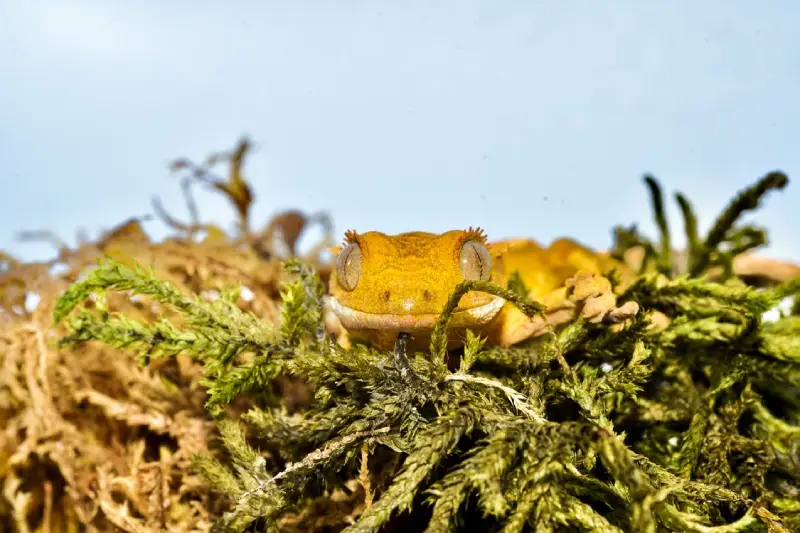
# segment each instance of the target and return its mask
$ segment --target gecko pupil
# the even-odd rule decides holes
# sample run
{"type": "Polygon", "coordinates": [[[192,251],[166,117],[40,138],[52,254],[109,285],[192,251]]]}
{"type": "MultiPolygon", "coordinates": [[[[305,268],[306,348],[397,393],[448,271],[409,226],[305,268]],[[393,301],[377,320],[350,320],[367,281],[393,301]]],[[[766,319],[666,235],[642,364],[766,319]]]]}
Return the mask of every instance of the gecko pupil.
{"type": "Polygon", "coordinates": [[[491,275],[491,257],[487,249],[482,243],[474,240],[468,240],[462,245],[459,256],[459,264],[462,274],[466,280],[479,280],[488,281],[491,275]]]}
{"type": "Polygon", "coordinates": [[[358,283],[360,277],[362,266],[362,255],[361,250],[357,243],[350,243],[339,255],[336,262],[337,272],[337,276],[342,287],[348,291],[352,291],[358,283]]]}

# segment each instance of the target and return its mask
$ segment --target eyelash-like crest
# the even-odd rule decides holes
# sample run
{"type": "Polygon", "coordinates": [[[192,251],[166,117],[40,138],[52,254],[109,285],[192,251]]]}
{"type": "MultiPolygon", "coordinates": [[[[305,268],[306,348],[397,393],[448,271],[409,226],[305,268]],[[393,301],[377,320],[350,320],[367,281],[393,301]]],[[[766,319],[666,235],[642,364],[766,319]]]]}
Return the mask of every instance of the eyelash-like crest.
{"type": "Polygon", "coordinates": [[[478,241],[485,245],[487,244],[487,237],[482,228],[478,227],[474,228],[471,225],[465,232],[465,239],[463,240],[473,239],[478,241]]]}
{"type": "Polygon", "coordinates": [[[357,232],[354,230],[347,230],[345,233],[344,237],[343,246],[346,246],[345,247],[350,244],[355,243],[357,242],[358,236],[357,232]]]}

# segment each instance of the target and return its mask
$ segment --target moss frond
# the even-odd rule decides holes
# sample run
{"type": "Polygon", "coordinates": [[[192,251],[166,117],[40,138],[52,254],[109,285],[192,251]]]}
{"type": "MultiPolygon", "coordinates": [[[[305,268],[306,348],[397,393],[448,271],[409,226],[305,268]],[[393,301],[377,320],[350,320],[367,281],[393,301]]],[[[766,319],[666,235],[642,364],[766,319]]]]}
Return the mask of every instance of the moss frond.
{"type": "Polygon", "coordinates": [[[65,293],[54,314],[71,329],[62,342],[75,345],[93,340],[138,352],[144,361],[185,352],[204,363],[208,407],[217,418],[222,447],[195,458],[195,468],[208,483],[231,500],[217,527],[221,531],[242,531],[249,527],[280,528],[281,518],[338,490],[362,501],[344,531],[375,532],[394,521],[413,531],[445,532],[478,529],[504,531],[781,531],[800,527],[800,461],[800,315],[782,314],[775,321],[763,317],[783,299],[800,293],[800,280],[790,281],[759,291],[732,277],[712,281],[705,273],[762,239],[758,229],[734,226],[741,212],[753,208],[767,191],[784,185],[780,174],[772,174],[734,199],[702,240],[690,202],[679,195],[689,243],[690,269],[682,273],[676,266],[659,186],[648,178],[661,237],[657,246],[632,231],[618,231],[620,247],[641,246],[650,265],[619,296],[638,303],[644,311],[628,322],[610,327],[576,319],[551,333],[504,350],[469,332],[458,362],[447,358],[445,328],[461,296],[472,289],[500,295],[532,317],[544,310],[512,285],[508,289],[483,282],[465,282],[456,287],[441,314],[429,350],[405,356],[359,344],[345,350],[323,332],[323,282],[318,274],[296,261],[285,265],[294,278],[281,291],[281,322],[274,326],[238,309],[228,291],[213,302],[185,295],[147,270],[106,261],[65,293]],[[103,297],[116,290],[149,296],[174,314],[148,324],[110,311],[103,297]],[[310,391],[308,405],[292,413],[273,399],[270,387],[286,379],[303,379],[310,391]],[[247,401],[245,413],[233,422],[234,406],[247,401]],[[93,296],[100,306],[83,303],[93,296]]]}

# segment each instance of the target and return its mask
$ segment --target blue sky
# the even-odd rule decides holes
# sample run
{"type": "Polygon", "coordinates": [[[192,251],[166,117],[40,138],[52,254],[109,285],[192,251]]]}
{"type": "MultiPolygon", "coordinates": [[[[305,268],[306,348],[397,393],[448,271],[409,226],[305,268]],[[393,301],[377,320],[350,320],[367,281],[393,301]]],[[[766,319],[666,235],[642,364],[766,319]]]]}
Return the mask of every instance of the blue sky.
{"type": "MultiPolygon", "coordinates": [[[[233,146],[241,133],[251,136],[257,148],[245,170],[257,193],[253,222],[258,226],[279,209],[327,210],[338,230],[440,231],[480,224],[492,238],[526,235],[544,241],[567,234],[599,248],[610,245],[612,225],[639,221],[643,231],[654,232],[642,173],[655,173],[670,194],[678,189],[694,200],[705,230],[733,193],[775,168],[795,178],[786,191],[772,194],[754,220],[772,231],[771,255],[800,261],[800,99],[800,39],[796,31],[800,3],[796,1],[618,2],[548,1],[263,2],[3,0],[0,5],[0,248],[28,259],[47,258],[50,247],[16,242],[15,233],[22,229],[52,229],[72,243],[81,228],[94,235],[130,216],[151,213],[151,197],[157,194],[174,214],[186,215],[178,182],[167,172],[166,163],[179,155],[201,160],[208,153],[233,146]]],[[[233,225],[234,216],[227,204],[212,194],[198,194],[202,218],[233,225]]],[[[673,201],[669,200],[675,233],[683,231],[673,201]]],[[[156,236],[164,235],[163,227],[155,221],[145,226],[156,236]]]]}

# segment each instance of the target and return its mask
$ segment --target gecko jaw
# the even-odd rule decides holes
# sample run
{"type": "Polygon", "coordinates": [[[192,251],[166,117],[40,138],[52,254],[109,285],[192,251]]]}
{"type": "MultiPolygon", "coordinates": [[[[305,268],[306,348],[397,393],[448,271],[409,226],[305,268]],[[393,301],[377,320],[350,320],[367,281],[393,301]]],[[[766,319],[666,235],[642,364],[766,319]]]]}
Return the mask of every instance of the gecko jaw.
{"type": "MultiPolygon", "coordinates": [[[[350,330],[383,330],[408,331],[429,330],[434,328],[440,314],[407,314],[403,315],[371,313],[360,311],[342,305],[335,297],[331,296],[329,300],[330,307],[339,319],[344,328],[350,330]]],[[[503,298],[495,296],[489,303],[479,306],[454,312],[449,323],[449,327],[471,327],[485,324],[491,321],[498,313],[506,302],[503,298]]]]}

